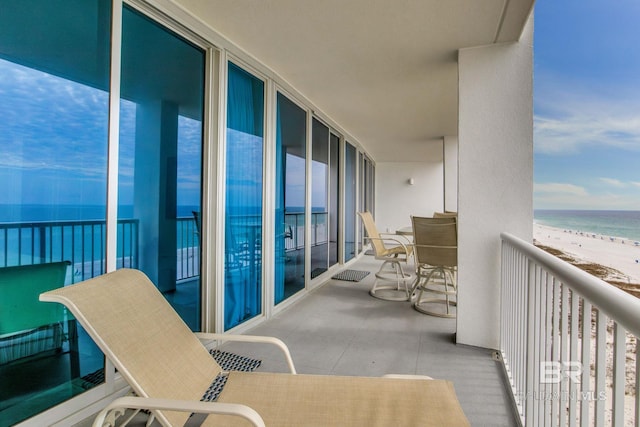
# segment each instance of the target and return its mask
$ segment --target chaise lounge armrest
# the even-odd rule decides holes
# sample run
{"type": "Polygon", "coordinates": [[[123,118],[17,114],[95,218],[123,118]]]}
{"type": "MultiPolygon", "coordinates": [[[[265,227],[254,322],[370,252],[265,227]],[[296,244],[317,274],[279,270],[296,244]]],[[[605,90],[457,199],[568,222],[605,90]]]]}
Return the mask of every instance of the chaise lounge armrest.
{"type": "Polygon", "coordinates": [[[93,427],[115,427],[115,412],[122,409],[151,410],[162,410],[183,412],[205,414],[215,414],[239,416],[247,420],[253,425],[257,427],[264,427],[265,423],[258,413],[250,407],[241,404],[209,402],[167,399],[126,396],[115,400],[102,410],[94,420],[93,427]]]}
{"type": "Polygon", "coordinates": [[[233,335],[217,333],[213,333],[195,332],[196,337],[202,341],[211,341],[215,340],[225,342],[223,341],[241,342],[256,343],[271,344],[276,346],[282,350],[291,374],[295,374],[297,373],[289,350],[286,344],[278,338],[265,336],[239,335],[233,335]]]}

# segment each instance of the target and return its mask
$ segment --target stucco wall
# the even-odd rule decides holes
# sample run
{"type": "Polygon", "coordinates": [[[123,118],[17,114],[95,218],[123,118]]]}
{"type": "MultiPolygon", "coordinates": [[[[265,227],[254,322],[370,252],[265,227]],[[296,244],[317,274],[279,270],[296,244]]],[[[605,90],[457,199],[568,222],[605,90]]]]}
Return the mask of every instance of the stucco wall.
{"type": "Polygon", "coordinates": [[[457,136],[444,136],[444,186],[445,190],[444,201],[444,208],[448,211],[457,211],[458,187],[458,140],[457,136]]]}
{"type": "Polygon", "coordinates": [[[435,210],[443,210],[443,167],[442,158],[437,158],[429,162],[406,162],[398,163],[392,162],[376,164],[376,224],[380,231],[394,231],[398,228],[411,225],[410,215],[431,216],[435,210]],[[413,186],[408,182],[413,177],[413,186]],[[385,202],[392,199],[393,203],[385,202]]]}
{"type": "Polygon", "coordinates": [[[527,240],[532,240],[533,207],[532,202],[533,146],[532,107],[532,35],[533,25],[530,21],[520,42],[461,50],[459,54],[459,196],[458,201],[459,223],[459,253],[457,340],[461,343],[491,348],[499,348],[500,316],[500,233],[506,231],[527,240]]]}

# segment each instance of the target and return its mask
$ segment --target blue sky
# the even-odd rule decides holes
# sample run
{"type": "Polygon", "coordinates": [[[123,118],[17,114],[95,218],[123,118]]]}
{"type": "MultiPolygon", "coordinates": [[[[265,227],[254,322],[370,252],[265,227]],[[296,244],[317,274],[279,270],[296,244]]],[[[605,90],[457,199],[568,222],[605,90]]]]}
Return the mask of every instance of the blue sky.
{"type": "Polygon", "coordinates": [[[632,0],[537,0],[535,12],[534,62],[534,207],[538,209],[627,209],[640,210],[640,2],[632,0]]]}
{"type": "MultiPolygon", "coordinates": [[[[106,202],[108,107],[108,94],[101,90],[0,59],[0,183],[4,185],[0,195],[0,204],[102,205],[106,202]]],[[[179,139],[177,164],[179,178],[177,196],[177,205],[198,205],[200,200],[201,134],[201,123],[179,115],[178,127],[179,139]]],[[[119,200],[122,205],[133,205],[135,125],[135,104],[123,100],[121,104],[119,184],[119,200]]]]}

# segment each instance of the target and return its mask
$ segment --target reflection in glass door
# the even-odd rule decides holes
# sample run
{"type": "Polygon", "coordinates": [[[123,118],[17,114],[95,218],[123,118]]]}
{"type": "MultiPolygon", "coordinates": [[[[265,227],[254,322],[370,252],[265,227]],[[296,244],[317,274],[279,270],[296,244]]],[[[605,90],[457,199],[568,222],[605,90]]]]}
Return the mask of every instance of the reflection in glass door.
{"type": "Polygon", "coordinates": [[[264,83],[263,82],[230,62],[228,70],[227,133],[226,152],[225,245],[224,328],[227,330],[262,313],[262,221],[263,171],[264,83]]]}
{"type": "MultiPolygon", "coordinates": [[[[364,197],[365,192],[364,167],[364,156],[362,152],[358,152],[358,211],[366,211],[365,196],[364,197]]],[[[359,227],[359,236],[361,236],[358,242],[358,253],[361,253],[363,251],[364,243],[364,239],[362,238],[365,234],[364,225],[361,219],[358,219],[359,227]]]]}
{"type": "MultiPolygon", "coordinates": [[[[370,211],[375,217],[374,204],[374,185],[375,181],[374,176],[374,167],[372,161],[364,154],[360,151],[359,156],[359,211],[370,211]]],[[[361,230],[361,236],[364,236],[365,231],[364,228],[364,224],[360,220],[361,230]]],[[[362,251],[363,243],[362,238],[359,243],[360,252],[362,251]]]]}
{"type": "Polygon", "coordinates": [[[338,247],[339,177],[339,137],[330,132],[329,128],[318,120],[314,118],[312,122],[312,162],[311,197],[312,201],[311,236],[311,271],[310,275],[312,279],[326,271],[330,267],[338,262],[338,247]]]}
{"type": "Polygon", "coordinates": [[[123,11],[119,185],[118,219],[131,224],[131,232],[127,228],[119,229],[117,267],[135,267],[145,272],[191,329],[199,331],[201,298],[199,225],[201,198],[201,164],[205,52],[184,39],[126,6],[123,11]]]}
{"type": "Polygon", "coordinates": [[[344,183],[345,187],[344,192],[345,205],[344,233],[345,236],[344,257],[345,262],[354,258],[356,254],[356,221],[357,183],[356,178],[357,174],[357,152],[354,146],[347,142],[345,144],[345,178],[344,183]]]}
{"type": "Polygon", "coordinates": [[[39,302],[38,297],[41,292],[81,281],[105,272],[105,242],[109,92],[109,28],[111,12],[110,1],[86,1],[79,2],[37,2],[15,1],[2,3],[0,15],[0,209],[0,427],[13,425],[104,383],[104,357],[85,332],[60,304],[39,302]]]}
{"type": "MultiPolygon", "coordinates": [[[[373,162],[364,153],[358,153],[359,171],[359,211],[369,211],[375,216],[374,206],[375,182],[373,162]]],[[[360,235],[363,236],[365,231],[363,223],[360,220],[360,235]]],[[[359,252],[362,251],[363,244],[362,239],[359,243],[359,252]]]]}
{"type": "Polygon", "coordinates": [[[312,137],[311,202],[311,271],[310,275],[312,279],[328,270],[329,258],[328,245],[329,240],[328,231],[328,201],[329,149],[329,128],[313,117],[312,124],[312,137]]]}
{"type": "Polygon", "coordinates": [[[340,149],[340,138],[331,132],[329,144],[329,206],[328,213],[329,217],[328,236],[329,267],[338,263],[339,250],[338,243],[340,239],[339,214],[340,210],[340,149]]]}
{"type": "Polygon", "coordinates": [[[305,287],[305,202],[306,198],[305,181],[307,117],[306,111],[302,109],[279,92],[277,96],[276,152],[275,243],[275,256],[274,300],[276,305],[305,287]]]}

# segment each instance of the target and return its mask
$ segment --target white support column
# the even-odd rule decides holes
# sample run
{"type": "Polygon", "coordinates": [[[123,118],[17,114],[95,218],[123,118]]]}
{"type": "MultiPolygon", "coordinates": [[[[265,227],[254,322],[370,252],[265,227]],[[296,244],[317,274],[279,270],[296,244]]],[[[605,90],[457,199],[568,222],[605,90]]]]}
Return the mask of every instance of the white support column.
{"type": "Polygon", "coordinates": [[[444,185],[444,210],[449,211],[458,211],[458,206],[457,202],[458,196],[458,140],[457,136],[444,136],[443,139],[444,185]]]}
{"type": "Polygon", "coordinates": [[[459,132],[458,139],[459,161],[458,204],[459,219],[458,280],[459,285],[457,331],[457,342],[465,344],[497,349],[499,345],[500,323],[500,233],[506,231],[528,241],[532,239],[533,206],[532,202],[533,178],[532,38],[533,19],[529,20],[520,42],[466,49],[459,51],[459,132]]]}

